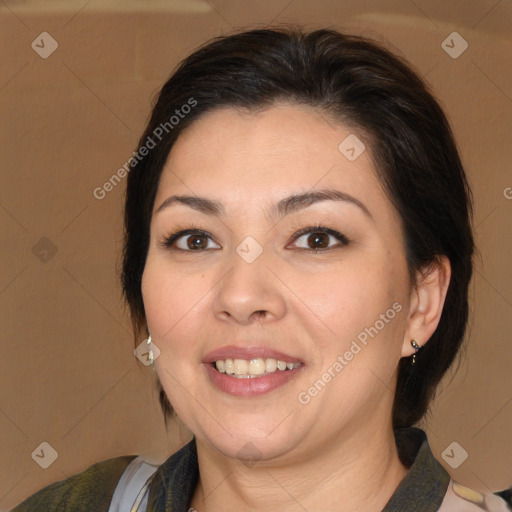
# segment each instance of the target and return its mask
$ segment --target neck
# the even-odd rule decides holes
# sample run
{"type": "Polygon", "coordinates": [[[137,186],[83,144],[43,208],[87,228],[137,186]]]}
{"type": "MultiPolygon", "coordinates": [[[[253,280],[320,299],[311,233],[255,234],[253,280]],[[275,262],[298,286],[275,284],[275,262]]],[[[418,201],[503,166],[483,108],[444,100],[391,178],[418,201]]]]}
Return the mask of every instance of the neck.
{"type": "Polygon", "coordinates": [[[194,508],[202,512],[222,510],[250,510],[255,512],[277,509],[281,512],[304,510],[318,510],[320,502],[322,510],[341,510],[348,512],[363,510],[370,511],[381,511],[408,470],[400,462],[391,426],[387,429],[377,429],[374,422],[367,422],[363,428],[359,427],[351,432],[344,431],[335,439],[323,442],[310,457],[302,457],[298,463],[282,465],[275,461],[264,464],[260,462],[249,468],[239,461],[223,457],[205,441],[197,441],[200,479],[191,504],[194,508]]]}

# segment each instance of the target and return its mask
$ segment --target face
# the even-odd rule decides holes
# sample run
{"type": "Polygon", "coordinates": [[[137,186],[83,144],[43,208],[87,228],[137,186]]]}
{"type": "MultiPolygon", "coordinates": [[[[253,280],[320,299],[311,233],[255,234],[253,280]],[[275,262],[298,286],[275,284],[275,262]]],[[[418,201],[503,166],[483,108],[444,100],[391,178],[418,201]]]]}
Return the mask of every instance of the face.
{"type": "Polygon", "coordinates": [[[368,147],[355,160],[342,143],[352,131],[307,107],[280,104],[260,113],[246,114],[227,107],[204,115],[181,134],[170,154],[160,180],[150,230],[150,245],[143,277],[142,290],[149,331],[160,353],[155,362],[158,375],[175,411],[200,441],[231,457],[258,457],[262,462],[307,457],[333,441],[390,423],[396,369],[402,352],[410,291],[400,219],[374,173],[368,147]]]}

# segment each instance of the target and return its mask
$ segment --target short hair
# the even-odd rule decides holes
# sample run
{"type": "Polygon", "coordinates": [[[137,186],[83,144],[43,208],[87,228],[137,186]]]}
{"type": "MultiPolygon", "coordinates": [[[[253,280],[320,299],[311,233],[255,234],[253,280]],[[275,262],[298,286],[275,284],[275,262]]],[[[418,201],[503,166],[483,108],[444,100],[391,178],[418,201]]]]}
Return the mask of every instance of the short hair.
{"type": "MultiPolygon", "coordinates": [[[[437,385],[454,360],[463,341],[468,319],[468,290],[473,268],[472,196],[449,123],[429,87],[407,61],[389,51],[382,44],[357,35],[349,35],[330,28],[308,31],[298,25],[246,31],[212,39],[181,62],[161,89],[139,144],[139,148],[159,134],[158,144],[143,156],[139,156],[127,179],[122,277],[123,294],[130,310],[136,344],[143,329],[147,330],[141,285],[149,244],[151,216],[160,177],[171,149],[182,131],[205,113],[223,107],[232,107],[253,113],[281,102],[311,106],[339,121],[367,142],[376,173],[401,219],[409,277],[414,286],[417,271],[428,271],[444,255],[450,260],[451,278],[441,317],[436,330],[417,356],[414,366],[407,357],[400,360],[392,415],[394,429],[414,425],[426,414],[437,385]],[[176,121],[177,110],[184,114],[176,121]],[[184,110],[183,105],[195,105],[184,110]]],[[[159,381],[160,400],[166,424],[173,410],[159,381]]]]}

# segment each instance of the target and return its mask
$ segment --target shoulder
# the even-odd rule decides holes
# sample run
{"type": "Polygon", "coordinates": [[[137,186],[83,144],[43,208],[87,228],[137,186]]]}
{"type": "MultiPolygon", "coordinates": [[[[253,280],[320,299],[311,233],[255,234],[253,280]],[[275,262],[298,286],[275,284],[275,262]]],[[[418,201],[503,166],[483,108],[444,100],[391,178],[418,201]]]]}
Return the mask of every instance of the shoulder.
{"type": "Polygon", "coordinates": [[[484,511],[491,512],[507,512],[510,510],[504,500],[500,497],[494,494],[484,494],[469,488],[465,487],[455,481],[450,480],[445,497],[438,512],[480,512],[484,511]]]}
{"type": "Polygon", "coordinates": [[[108,512],[111,499],[120,478],[127,467],[137,456],[133,455],[112,458],[95,463],[83,471],[65,479],[48,485],[30,496],[10,512],[33,512],[45,510],[59,512],[71,511],[75,512],[82,511],[108,512]]]}

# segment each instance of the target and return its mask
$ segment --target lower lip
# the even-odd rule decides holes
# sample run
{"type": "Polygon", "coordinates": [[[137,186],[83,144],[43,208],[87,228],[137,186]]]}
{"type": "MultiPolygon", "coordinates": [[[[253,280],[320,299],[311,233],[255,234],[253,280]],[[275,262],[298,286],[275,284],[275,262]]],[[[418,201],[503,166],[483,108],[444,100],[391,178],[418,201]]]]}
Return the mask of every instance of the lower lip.
{"type": "Polygon", "coordinates": [[[246,378],[240,378],[232,377],[224,373],[221,373],[215,369],[213,365],[209,364],[205,364],[206,370],[212,383],[220,390],[231,395],[248,397],[259,396],[270,392],[282,386],[299,373],[304,365],[291,370],[278,371],[260,377],[246,378]]]}

